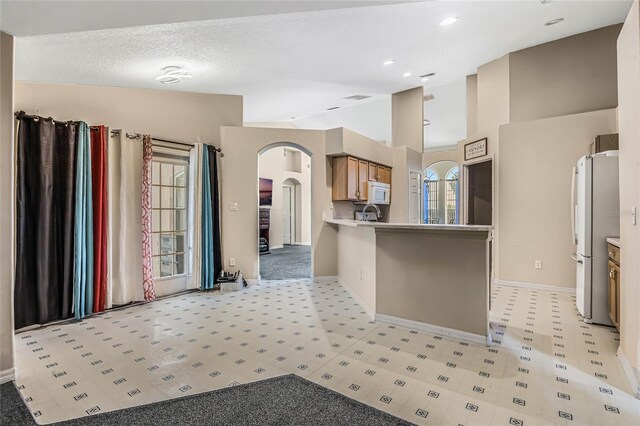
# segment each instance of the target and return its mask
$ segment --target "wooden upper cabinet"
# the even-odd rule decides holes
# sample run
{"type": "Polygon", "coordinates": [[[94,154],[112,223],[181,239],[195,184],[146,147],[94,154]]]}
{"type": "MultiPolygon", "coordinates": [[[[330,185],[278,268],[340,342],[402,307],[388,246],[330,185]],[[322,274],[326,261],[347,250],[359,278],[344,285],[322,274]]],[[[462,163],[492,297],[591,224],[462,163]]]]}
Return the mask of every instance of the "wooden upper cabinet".
{"type": "Polygon", "coordinates": [[[369,162],[362,160],[358,160],[358,200],[368,200],[368,184],[369,180],[368,176],[369,170],[369,162]]]}
{"type": "Polygon", "coordinates": [[[368,180],[371,181],[377,181],[378,179],[378,169],[380,166],[374,163],[369,163],[368,166],[368,180]]]}
{"type": "Polygon", "coordinates": [[[364,160],[349,156],[341,156],[332,158],[332,201],[366,201],[368,198],[368,186],[369,182],[374,181],[390,183],[391,179],[391,168],[373,163],[364,160]]]}
{"type": "Polygon", "coordinates": [[[332,164],[332,199],[335,201],[347,200],[358,201],[358,159],[344,156],[345,157],[334,157],[332,164]]]}
{"type": "Polygon", "coordinates": [[[390,184],[391,182],[391,168],[385,166],[379,165],[377,166],[378,180],[379,182],[384,183],[390,184]]]}

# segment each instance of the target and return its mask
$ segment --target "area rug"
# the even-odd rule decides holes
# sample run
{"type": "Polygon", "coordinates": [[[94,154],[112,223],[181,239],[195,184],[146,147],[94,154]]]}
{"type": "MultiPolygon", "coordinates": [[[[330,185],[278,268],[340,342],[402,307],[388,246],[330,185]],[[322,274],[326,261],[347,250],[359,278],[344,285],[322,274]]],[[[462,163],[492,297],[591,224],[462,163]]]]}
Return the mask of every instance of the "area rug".
{"type": "Polygon", "coordinates": [[[286,245],[282,248],[278,249],[272,249],[270,254],[260,255],[260,274],[262,279],[269,280],[280,280],[298,278],[309,278],[311,275],[311,247],[304,245],[286,245]]]}
{"type": "MultiPolygon", "coordinates": [[[[368,425],[410,425],[410,423],[316,384],[298,376],[292,374],[166,401],[71,420],[56,424],[65,426],[94,425],[154,425],[343,425],[347,426],[368,425]]],[[[12,382],[0,386],[0,425],[37,425],[12,382]]]]}

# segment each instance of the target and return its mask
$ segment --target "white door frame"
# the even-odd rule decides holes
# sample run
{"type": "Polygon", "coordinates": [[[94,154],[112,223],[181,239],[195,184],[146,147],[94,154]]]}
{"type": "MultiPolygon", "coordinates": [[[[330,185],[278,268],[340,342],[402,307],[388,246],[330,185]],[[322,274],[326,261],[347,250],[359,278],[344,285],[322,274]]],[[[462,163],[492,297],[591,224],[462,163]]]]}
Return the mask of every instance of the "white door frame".
{"type": "Polygon", "coordinates": [[[496,220],[495,184],[496,180],[495,165],[495,161],[494,154],[490,154],[479,158],[465,161],[461,163],[459,179],[460,188],[459,195],[460,196],[459,205],[460,210],[459,215],[461,218],[461,224],[467,224],[469,215],[468,209],[467,198],[469,181],[468,180],[468,167],[480,163],[491,161],[492,169],[492,226],[495,226],[496,220]]]}
{"type": "MultiPolygon", "coordinates": [[[[289,244],[294,245],[296,241],[296,232],[295,234],[296,227],[296,196],[295,194],[297,185],[284,184],[283,187],[283,203],[285,198],[285,188],[287,188],[289,195],[289,244]]],[[[283,208],[283,218],[285,213],[284,210],[284,205],[283,208]]],[[[285,243],[283,237],[283,246],[285,243]]],[[[284,223],[283,228],[284,230],[284,223]]]]}
{"type": "Polygon", "coordinates": [[[423,203],[423,172],[418,170],[409,170],[409,177],[408,175],[409,183],[409,188],[408,206],[407,204],[408,210],[408,215],[407,220],[410,221],[411,209],[411,191],[410,193],[411,188],[410,183],[411,185],[411,175],[414,173],[418,175],[418,195],[419,193],[418,210],[418,224],[423,223],[423,211],[422,207],[423,203]]]}

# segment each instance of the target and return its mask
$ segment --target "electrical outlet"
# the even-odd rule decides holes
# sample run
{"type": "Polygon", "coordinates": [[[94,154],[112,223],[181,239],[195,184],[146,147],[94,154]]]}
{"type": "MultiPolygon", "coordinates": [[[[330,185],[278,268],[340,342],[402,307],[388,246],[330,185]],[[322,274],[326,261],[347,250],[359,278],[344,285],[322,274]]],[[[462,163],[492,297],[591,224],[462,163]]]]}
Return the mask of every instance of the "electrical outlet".
{"type": "Polygon", "coordinates": [[[330,204],[330,208],[331,210],[334,209],[334,205],[332,201],[330,204]]]}
{"type": "Polygon", "coordinates": [[[535,269],[542,269],[542,261],[540,260],[535,260],[535,269]]]}
{"type": "Polygon", "coordinates": [[[231,267],[235,267],[236,265],[236,259],[234,258],[229,258],[229,264],[231,267]]]}
{"type": "Polygon", "coordinates": [[[233,202],[235,203],[230,203],[229,206],[229,210],[232,211],[238,211],[238,203],[237,203],[233,202]]]}

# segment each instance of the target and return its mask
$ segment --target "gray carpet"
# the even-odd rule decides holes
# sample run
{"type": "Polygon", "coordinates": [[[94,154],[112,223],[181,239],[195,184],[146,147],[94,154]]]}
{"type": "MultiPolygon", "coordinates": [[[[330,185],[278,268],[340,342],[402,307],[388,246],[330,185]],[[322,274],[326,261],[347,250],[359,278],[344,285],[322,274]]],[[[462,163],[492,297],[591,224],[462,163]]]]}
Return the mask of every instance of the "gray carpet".
{"type": "MultiPolygon", "coordinates": [[[[368,425],[411,425],[408,422],[356,401],[295,375],[291,374],[284,376],[152,404],[125,409],[58,423],[65,426],[96,425],[199,425],[343,425],[347,426],[368,425]]],[[[9,382],[0,386],[0,425],[36,425],[13,383],[9,382]]]]}
{"type": "Polygon", "coordinates": [[[260,274],[262,279],[272,280],[276,280],[298,278],[311,278],[311,247],[303,245],[285,245],[284,248],[271,250],[271,254],[260,255],[260,274]]]}

